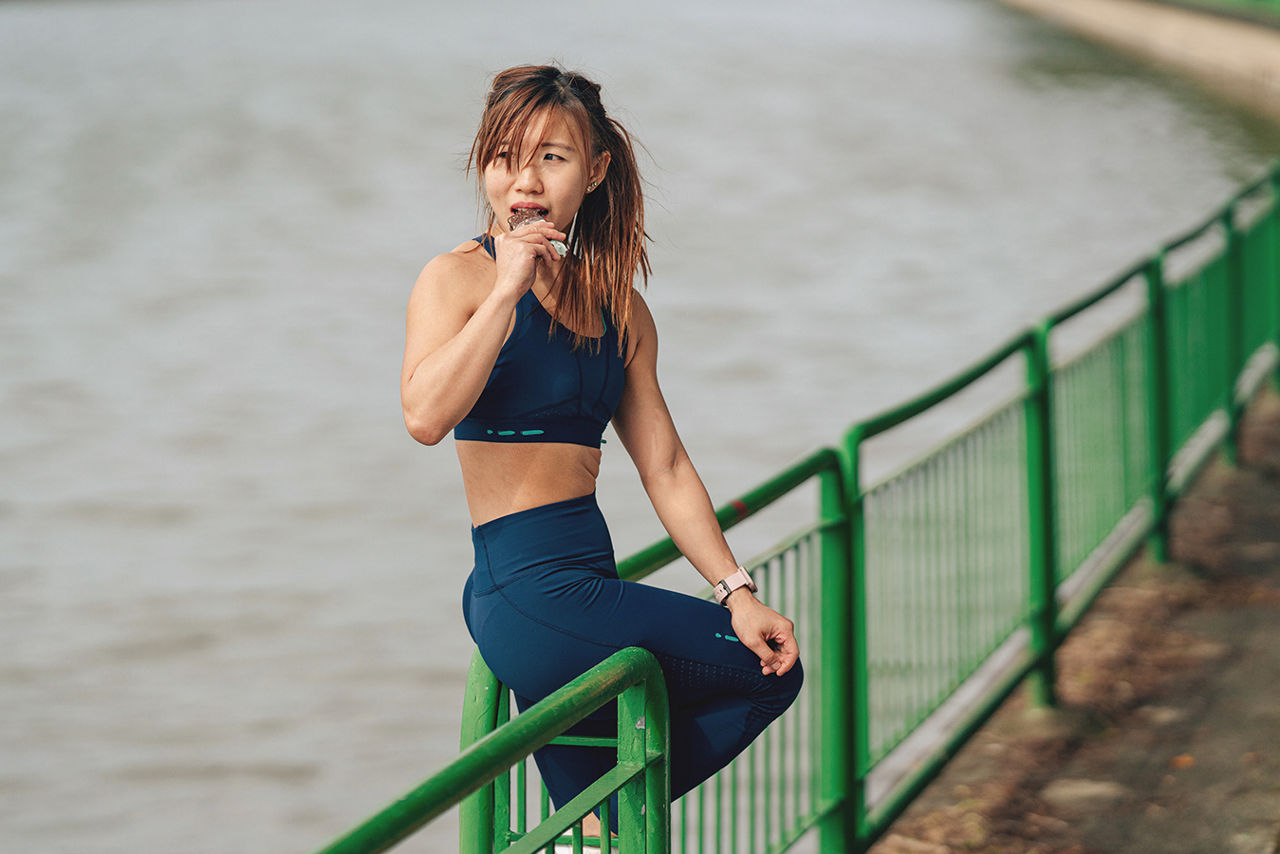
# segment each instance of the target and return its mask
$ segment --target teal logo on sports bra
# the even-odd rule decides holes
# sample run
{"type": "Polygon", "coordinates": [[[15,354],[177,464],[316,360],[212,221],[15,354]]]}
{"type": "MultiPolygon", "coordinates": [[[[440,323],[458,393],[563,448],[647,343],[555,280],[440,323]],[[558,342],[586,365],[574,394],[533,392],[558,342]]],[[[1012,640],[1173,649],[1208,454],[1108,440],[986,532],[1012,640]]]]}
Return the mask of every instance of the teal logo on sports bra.
{"type": "MultiPolygon", "coordinates": [[[[495,431],[487,428],[486,432],[488,435],[509,436],[516,435],[517,431],[511,430],[505,430],[495,431]]],[[[545,431],[537,429],[533,430],[520,430],[518,435],[527,436],[543,435],[545,431]]]]}

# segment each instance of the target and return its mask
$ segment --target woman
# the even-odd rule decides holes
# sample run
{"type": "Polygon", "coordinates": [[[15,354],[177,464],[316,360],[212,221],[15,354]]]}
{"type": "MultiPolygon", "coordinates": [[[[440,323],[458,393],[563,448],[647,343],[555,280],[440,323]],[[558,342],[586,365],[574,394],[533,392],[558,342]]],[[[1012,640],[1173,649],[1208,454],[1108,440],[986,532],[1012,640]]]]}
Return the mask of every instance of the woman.
{"type": "MultiPolygon", "coordinates": [[[[677,798],[729,762],[795,699],[802,680],[792,622],[758,601],[748,575],[737,564],[717,524],[710,498],[682,446],[656,378],[657,338],[652,316],[632,284],[636,271],[649,275],[640,180],[628,133],[604,112],[597,83],[551,66],[509,68],[495,77],[470,157],[489,211],[486,233],[429,262],[410,296],[401,391],[406,426],[415,440],[433,446],[453,429],[473,528],[476,562],[463,594],[465,621],[486,662],[525,708],[622,648],[636,644],[653,652],[662,667],[671,701],[671,795],[677,798]],[[664,527],[724,605],[618,579],[609,535],[594,498],[602,431],[611,420],[664,527]]],[[[535,757],[553,800],[559,808],[613,763],[601,748],[552,747],[535,757]]]]}

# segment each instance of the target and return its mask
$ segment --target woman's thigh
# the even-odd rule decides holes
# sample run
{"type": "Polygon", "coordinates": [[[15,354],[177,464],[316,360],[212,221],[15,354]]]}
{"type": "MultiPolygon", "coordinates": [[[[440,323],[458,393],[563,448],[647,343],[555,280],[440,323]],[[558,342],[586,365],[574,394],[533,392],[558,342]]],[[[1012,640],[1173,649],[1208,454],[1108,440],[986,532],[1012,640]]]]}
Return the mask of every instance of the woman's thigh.
{"type": "Polygon", "coordinates": [[[622,648],[639,645],[653,653],[662,665],[673,708],[723,694],[755,695],[778,692],[792,679],[761,675],[758,658],[734,635],[728,610],[721,606],[684,594],[588,572],[561,571],[532,574],[472,602],[471,624],[483,655],[495,673],[521,696],[538,699],[622,648]]]}

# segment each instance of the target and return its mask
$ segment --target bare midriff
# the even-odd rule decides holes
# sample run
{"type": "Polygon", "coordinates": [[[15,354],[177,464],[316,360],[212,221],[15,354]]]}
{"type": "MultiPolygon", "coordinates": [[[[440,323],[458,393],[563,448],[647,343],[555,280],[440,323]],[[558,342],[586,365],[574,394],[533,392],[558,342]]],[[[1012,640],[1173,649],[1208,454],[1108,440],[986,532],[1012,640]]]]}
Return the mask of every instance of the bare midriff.
{"type": "Polygon", "coordinates": [[[473,441],[456,441],[456,447],[472,524],[479,525],[509,514],[555,502],[583,496],[594,492],[600,466],[601,450],[587,446],[563,443],[496,443],[473,441]]]}

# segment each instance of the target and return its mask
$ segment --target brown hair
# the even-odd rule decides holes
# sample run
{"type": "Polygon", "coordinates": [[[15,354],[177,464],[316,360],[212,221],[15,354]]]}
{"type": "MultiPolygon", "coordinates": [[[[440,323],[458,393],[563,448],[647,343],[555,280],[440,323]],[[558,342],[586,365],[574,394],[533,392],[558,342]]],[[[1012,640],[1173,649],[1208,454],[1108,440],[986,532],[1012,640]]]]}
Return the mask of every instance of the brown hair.
{"type": "MultiPolygon", "coordinates": [[[[468,161],[468,173],[473,166],[478,172],[481,198],[485,197],[482,171],[509,145],[522,146],[527,131],[546,109],[566,119],[580,134],[591,159],[607,151],[611,161],[601,185],[585,196],[572,227],[556,224],[567,232],[570,251],[560,268],[559,280],[565,283],[557,297],[557,319],[572,330],[589,329],[604,309],[608,311],[617,330],[620,349],[632,315],[633,280],[638,270],[646,285],[650,269],[645,243],[643,195],[636,160],[629,132],[607,114],[600,100],[600,86],[579,74],[550,66],[516,66],[495,75],[468,161]]],[[[589,339],[574,331],[573,346],[582,346],[589,339]]],[[[522,162],[526,152],[515,150],[517,161],[522,162]]],[[[495,212],[489,210],[489,228],[494,224],[495,212]]]]}

